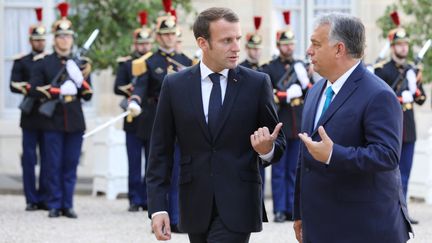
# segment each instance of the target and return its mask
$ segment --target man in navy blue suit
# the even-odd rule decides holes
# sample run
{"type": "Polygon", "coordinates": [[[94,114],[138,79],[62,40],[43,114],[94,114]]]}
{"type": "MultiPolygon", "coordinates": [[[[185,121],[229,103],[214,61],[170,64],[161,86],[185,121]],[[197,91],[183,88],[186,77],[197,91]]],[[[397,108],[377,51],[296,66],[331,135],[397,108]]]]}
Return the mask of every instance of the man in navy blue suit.
{"type": "Polygon", "coordinates": [[[152,226],[157,240],[167,240],[171,238],[170,219],[167,212],[168,204],[166,195],[169,189],[173,162],[175,143],[177,142],[181,152],[179,186],[179,206],[180,212],[179,229],[189,234],[190,243],[216,242],[233,243],[248,242],[251,232],[262,231],[262,222],[267,219],[263,205],[262,182],[259,172],[260,163],[268,164],[279,160],[285,147],[285,142],[281,128],[273,102],[272,88],[268,75],[237,65],[239,56],[241,34],[238,16],[232,10],[225,8],[209,8],[198,15],[193,28],[197,43],[203,53],[202,60],[199,64],[165,77],[158,101],[157,111],[152,134],[149,162],[147,173],[148,203],[149,215],[152,219],[152,226]]]}
{"type": "Polygon", "coordinates": [[[366,69],[361,61],[365,46],[365,30],[360,20],[348,15],[332,13],[318,18],[316,27],[311,37],[311,44],[308,50],[314,68],[324,79],[320,81],[308,92],[304,107],[300,138],[302,140],[297,171],[294,214],[294,228],[298,242],[311,243],[334,243],[343,242],[358,243],[406,242],[412,230],[408,218],[405,199],[402,192],[399,166],[402,132],[402,114],[398,100],[389,86],[383,81],[366,69]]]}

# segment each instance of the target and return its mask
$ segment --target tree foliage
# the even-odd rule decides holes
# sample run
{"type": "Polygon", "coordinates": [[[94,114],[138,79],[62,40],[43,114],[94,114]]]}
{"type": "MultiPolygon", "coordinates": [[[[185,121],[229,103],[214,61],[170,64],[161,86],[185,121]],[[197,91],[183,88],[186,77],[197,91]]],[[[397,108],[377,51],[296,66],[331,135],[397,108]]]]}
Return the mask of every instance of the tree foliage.
{"type": "MultiPolygon", "coordinates": [[[[114,71],[116,68],[116,61],[117,57],[130,54],[133,40],[132,34],[135,29],[141,27],[137,16],[139,11],[146,10],[148,14],[147,27],[154,27],[157,16],[163,11],[162,0],[140,0],[136,1],[114,0],[102,0],[98,1],[90,0],[70,0],[71,9],[69,18],[73,23],[76,33],[78,33],[76,42],[80,47],[90,35],[94,29],[98,28],[100,32],[88,55],[92,59],[94,69],[101,70],[111,67],[114,71]]],[[[181,9],[188,14],[193,10],[191,4],[191,0],[174,0],[172,8],[181,9]]]]}
{"type": "MultiPolygon", "coordinates": [[[[386,38],[389,31],[396,27],[391,20],[390,15],[391,11],[399,11],[401,26],[405,28],[410,37],[411,45],[410,52],[410,56],[413,60],[420,49],[428,39],[432,39],[432,29],[430,25],[432,22],[432,9],[430,0],[400,0],[395,4],[391,5],[386,8],[384,15],[377,20],[377,24],[382,30],[382,36],[386,38]]],[[[423,64],[424,68],[423,73],[423,81],[428,82],[432,81],[432,47],[426,54],[423,60],[423,64]]]]}

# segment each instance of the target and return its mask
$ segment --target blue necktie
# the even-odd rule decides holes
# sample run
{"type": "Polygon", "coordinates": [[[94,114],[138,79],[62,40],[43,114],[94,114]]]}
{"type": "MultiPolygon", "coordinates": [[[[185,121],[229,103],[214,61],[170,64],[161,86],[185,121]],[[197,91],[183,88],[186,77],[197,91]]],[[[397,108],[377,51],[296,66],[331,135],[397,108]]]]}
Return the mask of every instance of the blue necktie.
{"type": "Polygon", "coordinates": [[[330,86],[326,89],[325,93],[326,97],[324,105],[322,110],[321,117],[323,116],[325,112],[328,108],[331,102],[334,95],[334,91],[333,91],[331,86],[330,86]]]}
{"type": "Polygon", "coordinates": [[[220,78],[221,74],[217,73],[213,73],[209,75],[209,77],[213,84],[210,96],[208,111],[208,124],[209,130],[212,136],[214,136],[216,132],[216,127],[222,106],[222,98],[220,82],[220,78]]]}

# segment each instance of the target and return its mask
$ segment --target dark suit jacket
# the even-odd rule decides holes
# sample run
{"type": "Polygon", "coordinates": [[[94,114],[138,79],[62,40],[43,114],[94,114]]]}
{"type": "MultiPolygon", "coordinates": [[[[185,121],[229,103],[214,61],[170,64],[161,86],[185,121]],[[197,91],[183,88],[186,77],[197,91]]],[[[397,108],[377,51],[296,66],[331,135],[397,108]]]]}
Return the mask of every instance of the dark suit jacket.
{"type": "MultiPolygon", "coordinates": [[[[347,80],[333,100],[325,114],[320,119],[316,127],[323,126],[334,143],[332,156],[329,165],[325,165],[313,159],[304,144],[301,143],[296,182],[294,217],[302,220],[304,242],[326,242],[330,243],[345,242],[353,243],[358,242],[378,243],[383,242],[406,242],[408,238],[408,230],[410,226],[407,219],[406,203],[401,190],[401,180],[398,166],[401,146],[402,120],[402,114],[399,103],[394,93],[386,83],[370,72],[360,63],[347,80]]],[[[317,129],[313,128],[315,116],[320,97],[326,85],[326,80],[322,80],[311,88],[306,98],[303,115],[302,131],[308,133],[314,141],[321,141],[317,129]]]]}
{"type": "MultiPolygon", "coordinates": [[[[156,117],[152,134],[149,163],[146,175],[147,181],[149,215],[158,211],[167,211],[168,206],[166,196],[169,188],[173,161],[174,142],[177,137],[181,152],[179,188],[180,228],[187,233],[203,233],[208,229],[211,217],[213,201],[215,202],[222,221],[230,230],[238,232],[254,232],[262,230],[263,206],[262,183],[258,168],[260,161],[258,155],[253,149],[250,142],[250,136],[258,127],[267,126],[272,130],[279,121],[273,103],[271,84],[267,75],[240,66],[229,71],[225,96],[218,129],[213,139],[210,136],[207,124],[204,116],[201,91],[201,78],[199,64],[180,72],[167,76],[164,80],[157,109],[156,117]]],[[[275,142],[273,162],[277,162],[281,156],[285,147],[285,141],[281,132],[275,142]]]]}

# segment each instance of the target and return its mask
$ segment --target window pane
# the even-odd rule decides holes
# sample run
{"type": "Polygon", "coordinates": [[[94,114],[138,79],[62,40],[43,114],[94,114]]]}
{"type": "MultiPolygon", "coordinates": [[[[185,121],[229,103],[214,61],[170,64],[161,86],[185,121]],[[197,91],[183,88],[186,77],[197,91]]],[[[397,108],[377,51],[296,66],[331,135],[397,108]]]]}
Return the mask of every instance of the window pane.
{"type": "Polygon", "coordinates": [[[274,5],[277,6],[284,7],[288,7],[294,5],[299,5],[301,2],[301,0],[273,0],[274,5]]]}
{"type": "Polygon", "coordinates": [[[317,6],[323,5],[327,5],[346,6],[350,6],[351,2],[351,0],[315,0],[315,5],[319,5],[317,6]]]}
{"type": "Polygon", "coordinates": [[[3,97],[6,110],[7,109],[16,109],[22,97],[22,96],[11,93],[9,87],[11,70],[13,64],[13,60],[12,58],[18,54],[25,54],[29,53],[31,49],[28,40],[28,32],[30,25],[36,23],[36,17],[33,8],[5,8],[4,15],[4,24],[9,27],[4,29],[6,38],[4,38],[4,52],[5,56],[3,80],[4,80],[2,89],[4,93],[3,97]]]}

